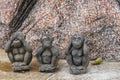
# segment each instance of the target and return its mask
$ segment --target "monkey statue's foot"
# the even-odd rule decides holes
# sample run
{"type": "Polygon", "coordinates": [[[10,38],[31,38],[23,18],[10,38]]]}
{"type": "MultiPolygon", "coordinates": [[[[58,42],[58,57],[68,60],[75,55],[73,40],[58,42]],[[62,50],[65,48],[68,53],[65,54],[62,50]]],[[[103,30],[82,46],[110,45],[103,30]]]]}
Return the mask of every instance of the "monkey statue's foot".
{"type": "Polygon", "coordinates": [[[30,70],[30,66],[25,64],[26,63],[20,62],[16,62],[12,64],[12,68],[14,72],[29,71],[30,70]]]}
{"type": "Polygon", "coordinates": [[[40,66],[40,71],[43,72],[54,72],[56,68],[56,67],[49,64],[45,64],[40,66]]]}
{"type": "Polygon", "coordinates": [[[83,74],[87,72],[86,68],[82,66],[71,66],[70,69],[70,73],[73,74],[77,75],[78,74],[83,74]]]}

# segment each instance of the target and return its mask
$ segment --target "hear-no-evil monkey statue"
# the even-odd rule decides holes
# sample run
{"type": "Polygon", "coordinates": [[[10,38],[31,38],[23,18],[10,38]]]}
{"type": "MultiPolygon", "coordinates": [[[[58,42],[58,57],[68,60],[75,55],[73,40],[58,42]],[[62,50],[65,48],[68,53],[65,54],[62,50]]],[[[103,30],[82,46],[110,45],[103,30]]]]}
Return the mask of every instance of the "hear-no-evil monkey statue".
{"type": "Polygon", "coordinates": [[[5,50],[7,52],[9,59],[12,64],[12,68],[14,72],[27,71],[31,68],[30,67],[29,65],[32,59],[32,49],[30,45],[25,41],[25,35],[21,32],[17,32],[15,33],[11,36],[9,41],[8,41],[6,45],[5,50]]]}
{"type": "Polygon", "coordinates": [[[40,67],[40,71],[43,72],[54,72],[56,70],[58,61],[58,57],[59,53],[58,49],[54,46],[52,45],[53,39],[53,37],[51,35],[47,34],[43,36],[41,40],[42,46],[38,48],[37,47],[36,53],[36,57],[39,63],[40,67]]]}
{"type": "Polygon", "coordinates": [[[75,74],[80,74],[88,72],[87,71],[87,67],[89,63],[89,59],[88,54],[89,50],[88,47],[85,42],[85,39],[82,35],[78,34],[74,34],[76,35],[72,36],[70,44],[68,45],[65,52],[66,56],[66,59],[70,67],[70,73],[75,74]]]}

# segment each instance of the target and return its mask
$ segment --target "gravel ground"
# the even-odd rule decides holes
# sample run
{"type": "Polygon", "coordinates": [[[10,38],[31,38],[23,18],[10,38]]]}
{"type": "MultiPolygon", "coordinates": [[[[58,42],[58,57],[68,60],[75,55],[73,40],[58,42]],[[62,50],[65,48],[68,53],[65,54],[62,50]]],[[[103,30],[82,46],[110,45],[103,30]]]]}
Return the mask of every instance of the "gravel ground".
{"type": "Polygon", "coordinates": [[[37,71],[39,71],[37,62],[35,58],[33,58],[31,65],[31,70],[29,72],[17,73],[12,72],[11,67],[11,65],[6,54],[3,50],[0,50],[0,80],[17,80],[15,79],[20,80],[120,80],[120,69],[119,65],[120,67],[120,62],[104,62],[100,65],[94,66],[90,64],[88,68],[88,72],[86,74],[78,75],[73,75],[69,73],[69,67],[65,60],[60,60],[59,63],[59,70],[57,72],[53,73],[42,73],[37,71]]]}

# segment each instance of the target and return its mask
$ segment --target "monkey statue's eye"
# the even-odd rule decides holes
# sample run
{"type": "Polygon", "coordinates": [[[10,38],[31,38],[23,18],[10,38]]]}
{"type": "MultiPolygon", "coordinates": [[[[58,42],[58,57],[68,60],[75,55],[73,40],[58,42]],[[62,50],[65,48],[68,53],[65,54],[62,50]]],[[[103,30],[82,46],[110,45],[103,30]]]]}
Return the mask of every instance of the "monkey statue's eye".
{"type": "Polygon", "coordinates": [[[81,37],[78,37],[78,40],[81,40],[81,37]]]}
{"type": "Polygon", "coordinates": [[[51,38],[49,37],[43,39],[46,41],[51,41],[51,38]]]}
{"type": "Polygon", "coordinates": [[[76,37],[71,38],[74,40],[76,40],[76,37]]]}
{"type": "Polygon", "coordinates": [[[50,37],[46,38],[49,40],[50,40],[50,37]]]}

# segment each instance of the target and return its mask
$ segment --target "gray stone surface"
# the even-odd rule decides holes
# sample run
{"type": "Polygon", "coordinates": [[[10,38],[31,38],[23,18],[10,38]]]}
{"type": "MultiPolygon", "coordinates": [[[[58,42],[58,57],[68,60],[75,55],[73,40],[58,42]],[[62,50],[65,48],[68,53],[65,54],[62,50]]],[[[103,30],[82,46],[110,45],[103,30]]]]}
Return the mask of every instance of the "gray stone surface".
{"type": "Polygon", "coordinates": [[[71,41],[67,47],[65,51],[66,57],[66,59],[70,67],[70,73],[73,74],[77,74],[75,75],[79,74],[82,74],[87,72],[87,68],[89,63],[89,54],[88,56],[89,52],[89,49],[87,45],[86,46],[86,41],[85,37],[81,34],[76,34],[71,37],[71,41]]]}
{"type": "Polygon", "coordinates": [[[32,50],[31,46],[27,43],[25,39],[25,35],[24,34],[20,32],[17,32],[15,33],[11,36],[9,41],[6,43],[5,50],[11,63],[12,63],[13,71],[16,72],[22,71],[26,71],[30,69],[29,66],[30,63],[32,59],[32,50]]]}

